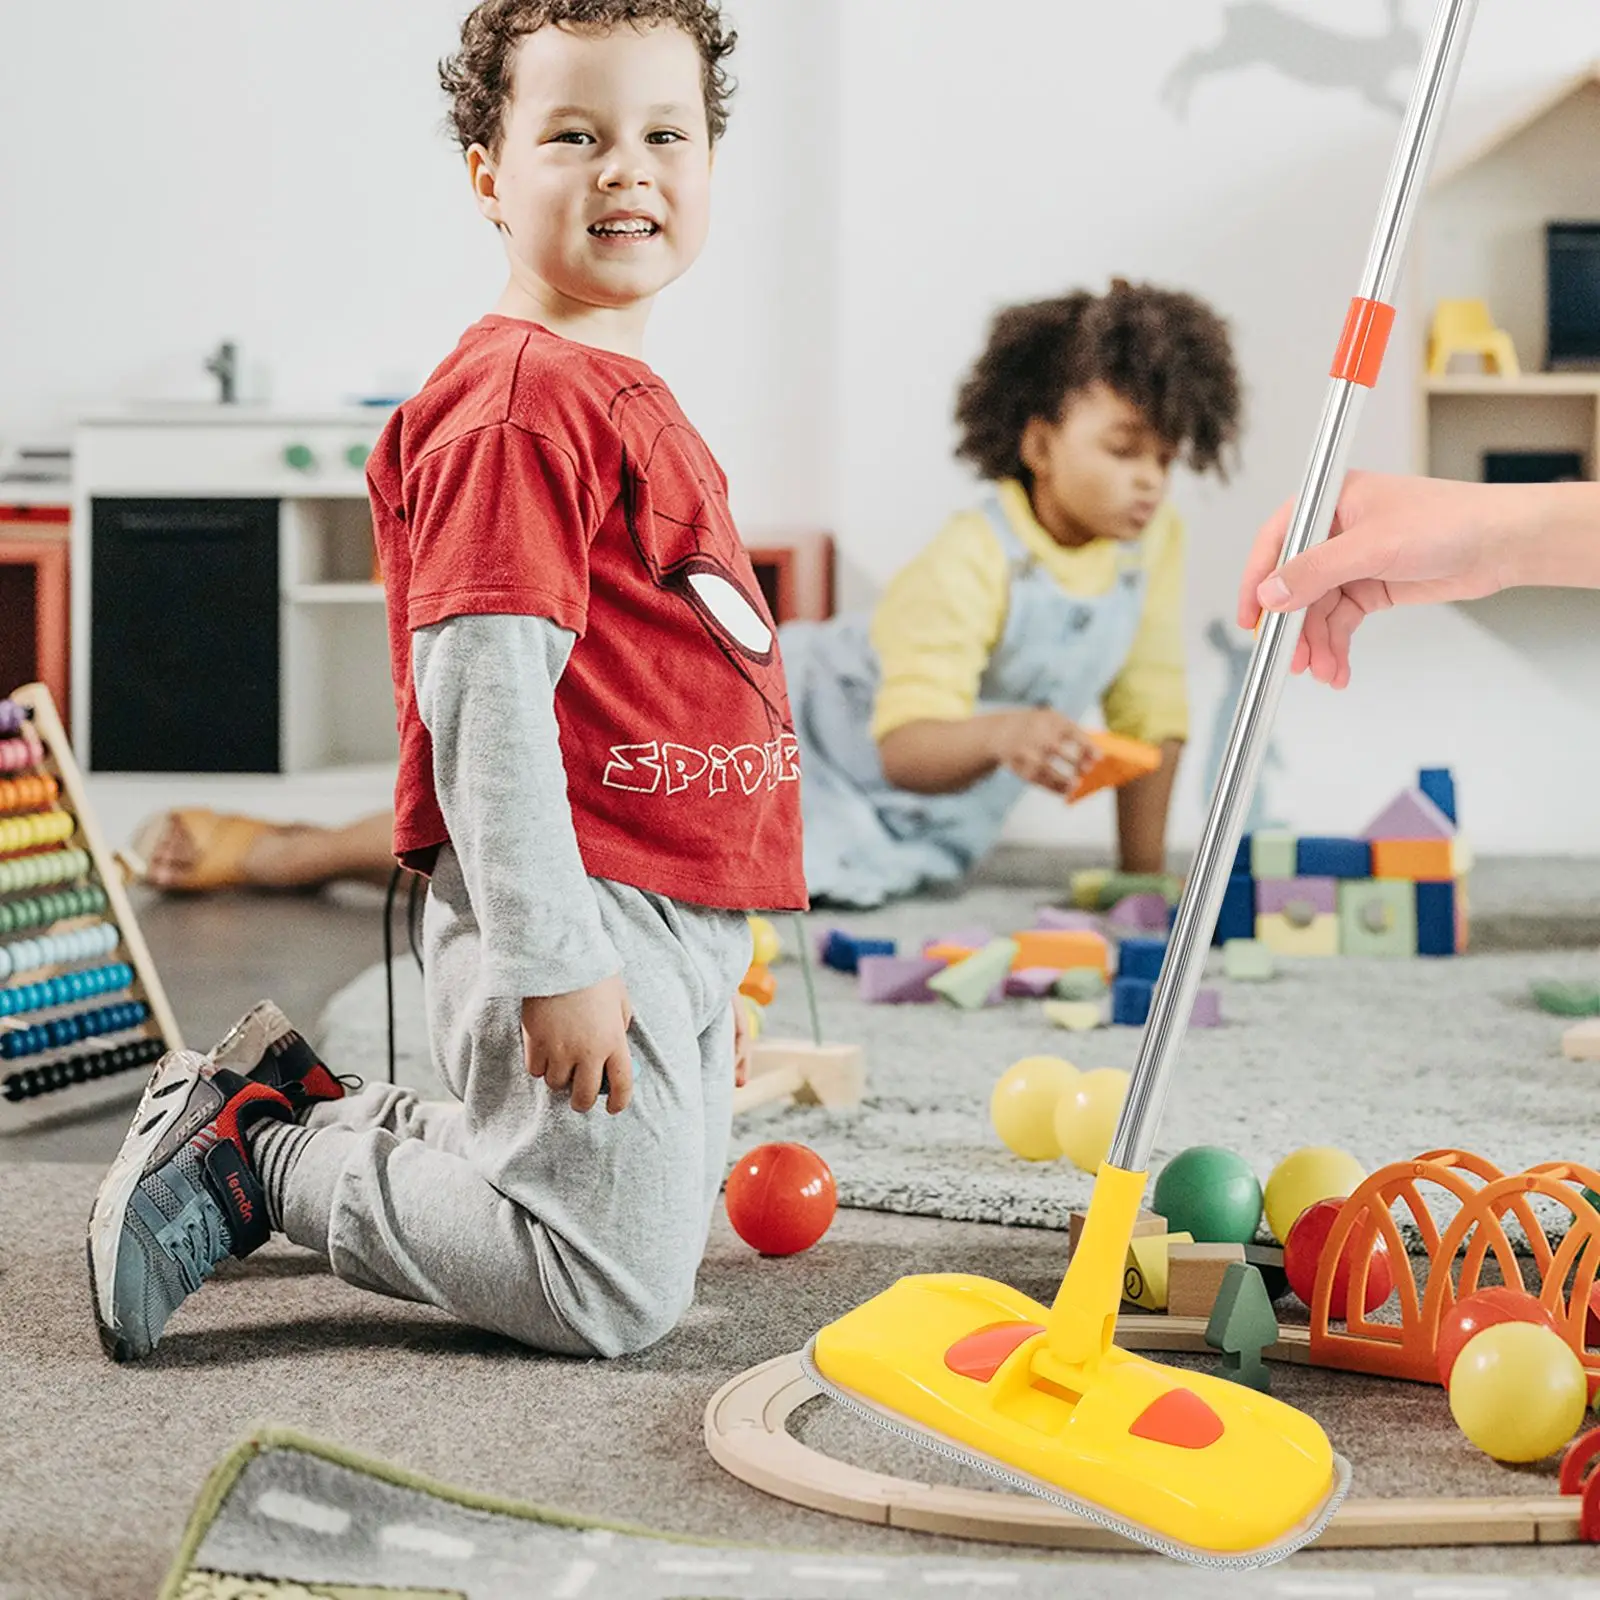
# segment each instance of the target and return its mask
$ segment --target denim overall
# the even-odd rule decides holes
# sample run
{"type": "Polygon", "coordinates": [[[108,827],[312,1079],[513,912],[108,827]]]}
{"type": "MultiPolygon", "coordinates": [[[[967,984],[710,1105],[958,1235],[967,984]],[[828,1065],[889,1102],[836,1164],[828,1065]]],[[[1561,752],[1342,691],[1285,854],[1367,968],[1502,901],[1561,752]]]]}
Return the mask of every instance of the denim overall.
{"type": "MultiPolygon", "coordinates": [[[[811,897],[865,908],[929,883],[950,882],[963,875],[997,842],[1006,817],[1028,785],[1002,767],[959,794],[922,795],[894,787],[886,781],[870,727],[881,671],[869,635],[871,615],[858,612],[820,623],[791,623],[782,628],[781,641],[801,758],[806,877],[811,897]]],[[[1076,721],[1098,702],[1127,659],[1142,616],[1145,580],[1141,542],[1120,546],[1118,579],[1105,595],[1088,598],[1065,593],[1016,536],[997,496],[991,493],[981,505],[1009,562],[1009,594],[1005,628],[980,680],[977,712],[1020,706],[1049,707],[1076,721]]]]}

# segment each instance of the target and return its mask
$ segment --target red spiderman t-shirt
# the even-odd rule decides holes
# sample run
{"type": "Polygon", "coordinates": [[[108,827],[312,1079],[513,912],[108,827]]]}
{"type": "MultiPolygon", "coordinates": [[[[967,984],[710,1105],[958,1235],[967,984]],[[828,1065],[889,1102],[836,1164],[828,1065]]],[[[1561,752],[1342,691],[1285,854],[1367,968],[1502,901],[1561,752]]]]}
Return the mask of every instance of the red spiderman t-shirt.
{"type": "Polygon", "coordinates": [[[411,632],[462,614],[514,614],[547,617],[578,636],[554,697],[573,823],[587,873],[698,904],[727,909],[803,909],[798,750],[772,620],[728,510],[725,476],[663,383],[643,362],[569,341],[527,321],[489,315],[473,326],[419,392],[393,414],[369,461],[368,478],[387,603],[400,741],[394,849],[405,863],[428,871],[448,835],[433,783],[433,749],[415,702],[411,632]]]}

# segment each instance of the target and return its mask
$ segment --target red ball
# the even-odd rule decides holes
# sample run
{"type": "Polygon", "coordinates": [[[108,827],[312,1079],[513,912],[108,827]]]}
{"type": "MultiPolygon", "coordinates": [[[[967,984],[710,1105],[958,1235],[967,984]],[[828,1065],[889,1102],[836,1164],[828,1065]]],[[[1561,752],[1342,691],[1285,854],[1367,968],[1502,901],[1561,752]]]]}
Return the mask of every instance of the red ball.
{"type": "MultiPolygon", "coordinates": [[[[1346,1197],[1322,1200],[1306,1208],[1291,1226],[1284,1248],[1284,1269],[1293,1292],[1310,1307],[1322,1255],[1346,1197]]],[[[1393,1287],[1393,1273],[1386,1241],[1379,1233],[1372,1240],[1364,1297],[1364,1312],[1370,1314],[1388,1299],[1393,1287]]],[[[1330,1319],[1343,1320],[1347,1309],[1352,1274],[1357,1262],[1355,1233],[1347,1236],[1335,1273],[1328,1314],[1330,1319]]]]}
{"type": "Polygon", "coordinates": [[[741,1238],[760,1253],[771,1256],[791,1255],[809,1248],[821,1238],[831,1224],[837,1208],[836,1186],[830,1167],[814,1151],[797,1143],[772,1143],[755,1147],[739,1161],[727,1180],[725,1202],[730,1223],[741,1238]]]}
{"type": "Polygon", "coordinates": [[[1441,1316],[1436,1345],[1436,1360],[1441,1382],[1448,1389],[1452,1370],[1460,1351],[1473,1336],[1494,1325],[1514,1321],[1530,1322],[1547,1327],[1553,1332],[1560,1332],[1555,1317],[1530,1293],[1506,1286],[1494,1286],[1475,1291],[1459,1300],[1441,1316]]]}

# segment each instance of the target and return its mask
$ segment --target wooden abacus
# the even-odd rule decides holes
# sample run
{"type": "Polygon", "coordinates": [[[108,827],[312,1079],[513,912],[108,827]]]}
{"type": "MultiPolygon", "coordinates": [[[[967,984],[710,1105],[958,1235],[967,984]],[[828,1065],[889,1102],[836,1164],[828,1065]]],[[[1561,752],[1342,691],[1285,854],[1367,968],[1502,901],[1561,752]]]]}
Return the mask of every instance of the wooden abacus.
{"type": "Polygon", "coordinates": [[[181,1047],[181,1036],[133,913],[120,873],[88,805],[82,778],[48,688],[32,683],[0,703],[0,1134],[137,1093],[153,1063],[167,1050],[181,1047]]]}

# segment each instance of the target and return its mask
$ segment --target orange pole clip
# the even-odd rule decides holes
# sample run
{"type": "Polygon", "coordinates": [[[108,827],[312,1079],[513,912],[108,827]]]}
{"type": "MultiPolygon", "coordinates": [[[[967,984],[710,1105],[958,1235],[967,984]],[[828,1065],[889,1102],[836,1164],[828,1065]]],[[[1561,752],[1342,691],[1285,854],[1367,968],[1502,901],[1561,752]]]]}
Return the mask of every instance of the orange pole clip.
{"type": "Polygon", "coordinates": [[[1383,302],[1356,297],[1352,301],[1331,371],[1331,377],[1357,383],[1372,389],[1377,382],[1395,316],[1395,308],[1383,302]]]}

